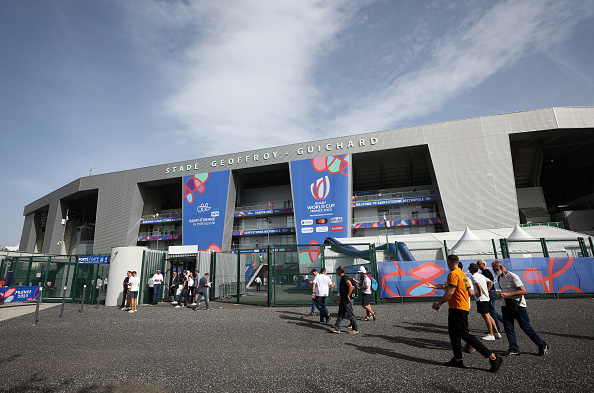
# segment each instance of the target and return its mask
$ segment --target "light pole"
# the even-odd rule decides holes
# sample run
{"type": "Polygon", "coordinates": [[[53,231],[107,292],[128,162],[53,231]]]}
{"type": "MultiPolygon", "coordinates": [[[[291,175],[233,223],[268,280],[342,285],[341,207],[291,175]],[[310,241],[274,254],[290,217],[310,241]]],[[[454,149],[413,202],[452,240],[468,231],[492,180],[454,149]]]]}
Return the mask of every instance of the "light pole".
{"type": "Polygon", "coordinates": [[[267,223],[267,246],[269,246],[270,240],[270,225],[272,221],[268,216],[265,219],[265,220],[267,223]]]}
{"type": "Polygon", "coordinates": [[[388,220],[387,221],[386,213],[383,213],[383,218],[385,226],[386,238],[386,248],[388,260],[390,260],[390,253],[388,235],[388,229],[390,226],[390,224],[388,220]]]}

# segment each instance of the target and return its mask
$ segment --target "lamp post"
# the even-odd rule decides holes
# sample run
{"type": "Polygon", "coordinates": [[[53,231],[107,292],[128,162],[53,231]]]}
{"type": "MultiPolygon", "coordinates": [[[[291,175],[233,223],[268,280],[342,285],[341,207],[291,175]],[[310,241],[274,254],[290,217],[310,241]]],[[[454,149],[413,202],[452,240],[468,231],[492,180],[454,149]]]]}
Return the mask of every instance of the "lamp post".
{"type": "Polygon", "coordinates": [[[265,219],[265,220],[267,223],[267,246],[271,245],[270,244],[270,225],[272,221],[268,216],[265,219]]]}
{"type": "Polygon", "coordinates": [[[386,238],[386,249],[388,260],[390,260],[390,253],[389,244],[388,233],[388,229],[390,226],[390,224],[388,220],[387,221],[386,213],[383,213],[383,218],[385,226],[386,238]]]}

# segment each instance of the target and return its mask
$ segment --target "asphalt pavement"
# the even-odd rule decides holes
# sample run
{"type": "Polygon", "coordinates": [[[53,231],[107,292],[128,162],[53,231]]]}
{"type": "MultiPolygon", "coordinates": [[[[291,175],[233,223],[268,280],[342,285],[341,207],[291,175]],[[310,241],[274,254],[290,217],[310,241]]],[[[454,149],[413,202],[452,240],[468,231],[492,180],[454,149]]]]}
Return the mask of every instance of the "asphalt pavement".
{"type": "MultiPolygon", "coordinates": [[[[112,307],[86,305],[82,314],[79,305],[66,305],[63,318],[58,318],[60,306],[40,310],[38,324],[34,327],[32,312],[0,321],[0,392],[192,392],[201,391],[224,392],[421,392],[459,392],[474,391],[497,392],[594,392],[594,358],[593,297],[562,299],[528,299],[528,312],[534,328],[553,348],[545,357],[537,356],[538,348],[517,328],[522,357],[506,357],[500,372],[493,374],[488,372],[489,362],[478,353],[463,355],[467,369],[448,368],[441,365],[452,357],[447,331],[447,308],[435,312],[428,302],[374,305],[378,320],[374,322],[359,321],[360,334],[350,335],[343,324],[343,334],[333,334],[315,318],[307,318],[309,307],[270,308],[213,302],[213,310],[193,311],[187,308],[176,309],[169,304],[139,307],[137,313],[128,313],[112,307]]],[[[471,309],[470,324],[472,334],[485,335],[484,321],[471,309]]],[[[500,354],[508,350],[507,339],[486,343],[487,347],[500,354]]],[[[364,316],[362,307],[354,306],[359,319],[364,316]]],[[[332,323],[338,306],[330,305],[332,323]]],[[[0,314],[11,310],[0,306],[0,314]]]]}

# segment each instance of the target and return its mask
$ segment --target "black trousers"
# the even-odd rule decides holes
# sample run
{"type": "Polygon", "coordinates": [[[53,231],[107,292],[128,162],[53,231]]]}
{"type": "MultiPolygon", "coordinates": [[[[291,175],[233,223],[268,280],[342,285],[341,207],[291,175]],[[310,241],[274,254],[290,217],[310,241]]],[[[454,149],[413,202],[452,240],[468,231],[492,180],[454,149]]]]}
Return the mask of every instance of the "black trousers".
{"type": "Polygon", "coordinates": [[[448,316],[448,330],[455,359],[462,359],[462,347],[461,340],[463,340],[474,348],[486,358],[491,355],[492,351],[485,347],[478,338],[470,334],[468,326],[468,316],[469,312],[464,310],[450,308],[448,316]]]}

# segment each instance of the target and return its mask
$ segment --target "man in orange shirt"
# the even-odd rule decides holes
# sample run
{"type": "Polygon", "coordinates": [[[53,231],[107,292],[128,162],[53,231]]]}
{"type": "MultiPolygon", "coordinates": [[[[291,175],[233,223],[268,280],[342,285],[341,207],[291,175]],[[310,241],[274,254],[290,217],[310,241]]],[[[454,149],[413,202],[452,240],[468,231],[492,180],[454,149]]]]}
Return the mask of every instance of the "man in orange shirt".
{"type": "Polygon", "coordinates": [[[458,266],[459,260],[458,256],[450,254],[447,258],[447,264],[450,271],[447,280],[447,287],[443,296],[438,302],[432,305],[433,310],[439,310],[440,306],[447,301],[449,305],[448,326],[448,330],[454,355],[452,359],[444,364],[445,366],[465,368],[462,358],[462,350],[461,339],[474,348],[486,358],[489,358],[491,367],[489,372],[497,372],[503,362],[503,358],[495,354],[483,345],[477,338],[470,334],[468,326],[469,302],[469,293],[472,289],[468,278],[458,266]]]}

